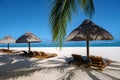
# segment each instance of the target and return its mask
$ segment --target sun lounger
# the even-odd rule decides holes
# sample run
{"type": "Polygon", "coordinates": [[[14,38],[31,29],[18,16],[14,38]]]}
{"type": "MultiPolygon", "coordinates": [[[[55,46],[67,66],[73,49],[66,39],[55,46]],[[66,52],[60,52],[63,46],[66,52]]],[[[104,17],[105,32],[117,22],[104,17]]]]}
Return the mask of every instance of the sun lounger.
{"type": "Polygon", "coordinates": [[[34,56],[41,56],[40,52],[37,51],[33,51],[34,56]]]}
{"type": "Polygon", "coordinates": [[[74,61],[70,61],[68,64],[74,63],[75,65],[80,66],[84,61],[81,55],[76,54],[72,54],[73,60],[74,61]]]}
{"type": "Polygon", "coordinates": [[[58,55],[54,53],[47,53],[46,59],[47,58],[54,57],[58,55]]]}
{"type": "Polygon", "coordinates": [[[72,54],[72,56],[75,62],[76,61],[81,61],[82,63],[83,60],[81,55],[76,54],[72,54]]]}
{"type": "Polygon", "coordinates": [[[41,56],[41,58],[49,58],[57,56],[58,55],[54,53],[50,53],[40,52],[41,56]]]}
{"type": "Polygon", "coordinates": [[[101,70],[104,70],[102,69],[111,63],[111,60],[102,58],[101,56],[91,56],[89,57],[91,61],[89,63],[87,66],[88,67],[93,66],[94,67],[98,67],[100,71],[101,70]]]}
{"type": "Polygon", "coordinates": [[[23,53],[19,55],[26,57],[29,57],[42,58],[42,59],[47,58],[54,57],[58,55],[54,53],[46,53],[42,51],[30,51],[26,52],[28,51],[23,51],[23,53]]]}
{"type": "Polygon", "coordinates": [[[21,51],[14,50],[4,49],[0,49],[0,52],[9,54],[13,54],[21,52],[21,51]]]}
{"type": "Polygon", "coordinates": [[[33,57],[40,58],[48,58],[57,56],[57,54],[53,53],[46,53],[42,51],[38,52],[39,51],[33,51],[33,52],[35,56],[33,57]]]}
{"type": "Polygon", "coordinates": [[[41,56],[47,56],[47,54],[45,52],[41,51],[40,52],[41,56]]]}
{"type": "Polygon", "coordinates": [[[26,51],[23,51],[23,53],[19,55],[26,57],[33,57],[34,55],[35,54],[31,51],[26,52],[28,51],[26,51]]]}

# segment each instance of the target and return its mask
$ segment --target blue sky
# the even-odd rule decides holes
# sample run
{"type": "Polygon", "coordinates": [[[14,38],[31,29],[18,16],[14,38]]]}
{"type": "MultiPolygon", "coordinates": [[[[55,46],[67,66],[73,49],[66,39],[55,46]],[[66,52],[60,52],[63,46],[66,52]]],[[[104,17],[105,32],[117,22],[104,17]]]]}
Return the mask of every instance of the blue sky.
{"type": "MultiPolygon", "coordinates": [[[[42,41],[46,41],[51,40],[50,29],[49,21],[48,21],[50,9],[50,0],[0,0],[0,38],[2,38],[7,35],[10,35],[16,39],[22,35],[27,32],[31,32],[33,33],[42,39],[42,41]]],[[[95,9],[95,13],[93,18],[92,21],[98,25],[102,27],[108,31],[114,36],[115,40],[119,40],[120,41],[120,5],[120,0],[94,0],[95,9]]],[[[79,13],[74,16],[72,21],[69,25],[68,23],[67,34],[67,35],[74,29],[79,26],[82,22],[83,20],[87,18],[80,9],[78,12],[79,13]]]]}

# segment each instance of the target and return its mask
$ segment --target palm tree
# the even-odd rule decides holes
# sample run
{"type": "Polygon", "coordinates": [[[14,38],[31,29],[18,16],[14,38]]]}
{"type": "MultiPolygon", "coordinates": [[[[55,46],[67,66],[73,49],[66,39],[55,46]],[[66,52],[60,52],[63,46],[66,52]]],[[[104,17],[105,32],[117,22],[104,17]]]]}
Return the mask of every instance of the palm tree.
{"type": "Polygon", "coordinates": [[[92,18],[94,11],[94,7],[93,0],[51,0],[53,1],[51,6],[51,10],[49,19],[51,27],[52,36],[52,40],[53,42],[57,42],[60,47],[61,47],[66,35],[66,31],[67,23],[71,21],[71,19],[72,15],[76,13],[78,9],[78,7],[80,7],[84,13],[85,13],[87,17],[92,18]]]}

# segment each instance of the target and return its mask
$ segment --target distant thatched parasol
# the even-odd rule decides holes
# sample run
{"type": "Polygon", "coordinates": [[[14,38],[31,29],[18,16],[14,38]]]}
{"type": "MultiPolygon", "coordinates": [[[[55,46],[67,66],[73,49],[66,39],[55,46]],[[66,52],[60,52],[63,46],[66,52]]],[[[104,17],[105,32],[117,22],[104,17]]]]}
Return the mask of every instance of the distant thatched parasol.
{"type": "Polygon", "coordinates": [[[11,43],[15,43],[15,39],[8,35],[6,36],[2,39],[1,38],[0,43],[7,43],[8,45],[8,50],[9,48],[9,44],[11,43]]]}
{"type": "Polygon", "coordinates": [[[86,19],[87,20],[84,20],[82,24],[77,28],[70,33],[67,38],[67,41],[79,41],[86,40],[87,48],[87,59],[89,59],[89,40],[112,40],[113,38],[113,36],[107,31],[95,24],[90,20],[86,19]]]}
{"type": "Polygon", "coordinates": [[[26,33],[20,37],[16,40],[16,43],[28,43],[29,49],[30,52],[30,43],[40,42],[41,41],[37,36],[30,32],[28,32],[26,33]]]}

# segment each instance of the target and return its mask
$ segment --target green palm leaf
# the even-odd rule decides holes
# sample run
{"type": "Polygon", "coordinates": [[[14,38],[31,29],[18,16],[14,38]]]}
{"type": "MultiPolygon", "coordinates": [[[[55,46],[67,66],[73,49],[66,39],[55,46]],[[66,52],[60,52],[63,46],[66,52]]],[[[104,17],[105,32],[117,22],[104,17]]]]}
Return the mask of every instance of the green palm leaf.
{"type": "Polygon", "coordinates": [[[52,8],[51,10],[49,19],[51,27],[52,36],[52,40],[53,42],[57,42],[60,47],[61,47],[66,35],[66,31],[67,23],[71,21],[71,18],[73,13],[75,14],[77,11],[77,6],[79,2],[80,7],[81,7],[85,14],[91,18],[92,15],[94,11],[94,5],[92,0],[53,0],[51,7],[52,8]]]}

